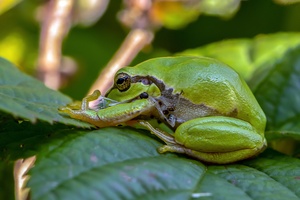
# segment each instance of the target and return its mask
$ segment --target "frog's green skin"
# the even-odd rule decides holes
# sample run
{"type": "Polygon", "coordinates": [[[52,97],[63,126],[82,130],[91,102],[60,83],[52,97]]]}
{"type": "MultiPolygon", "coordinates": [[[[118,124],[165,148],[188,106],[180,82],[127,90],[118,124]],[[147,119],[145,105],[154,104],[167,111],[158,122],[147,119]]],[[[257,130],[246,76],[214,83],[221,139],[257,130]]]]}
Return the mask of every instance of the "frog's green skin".
{"type": "Polygon", "coordinates": [[[171,152],[184,153],[204,161],[214,163],[229,163],[255,156],[266,148],[266,141],[264,137],[264,132],[266,121],[266,117],[249,88],[239,75],[232,69],[226,65],[216,60],[203,57],[182,57],[169,57],[152,59],[144,62],[134,67],[127,67],[118,71],[115,77],[115,86],[107,93],[108,98],[121,102],[116,105],[95,111],[88,108],[88,102],[99,97],[100,93],[91,95],[79,111],[68,107],[60,111],[68,114],[74,118],[83,120],[100,127],[116,125],[135,119],[144,119],[139,122],[167,144],[159,148],[159,152],[171,152]],[[145,120],[151,117],[163,121],[175,131],[173,135],[154,128],[145,120]]]}

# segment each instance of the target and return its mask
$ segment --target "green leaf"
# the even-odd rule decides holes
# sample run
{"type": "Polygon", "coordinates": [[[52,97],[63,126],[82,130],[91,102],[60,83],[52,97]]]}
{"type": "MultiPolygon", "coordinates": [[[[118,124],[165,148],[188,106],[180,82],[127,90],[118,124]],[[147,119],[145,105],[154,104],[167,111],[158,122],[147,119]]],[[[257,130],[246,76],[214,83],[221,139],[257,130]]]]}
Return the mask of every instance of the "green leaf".
{"type": "Polygon", "coordinates": [[[63,117],[57,111],[58,107],[65,105],[71,102],[70,98],[56,91],[47,88],[44,84],[37,80],[29,76],[22,73],[14,66],[6,60],[0,57],[0,110],[9,113],[16,117],[19,117],[30,120],[32,122],[36,122],[37,119],[45,121],[50,123],[57,122],[84,127],[91,127],[91,125],[75,120],[63,117]]]}
{"type": "Polygon", "coordinates": [[[45,147],[31,172],[32,177],[28,184],[32,190],[32,199],[50,199],[55,196],[60,199],[90,199],[97,198],[104,199],[141,198],[162,195],[172,196],[175,189],[179,189],[185,192],[196,183],[191,180],[194,176],[199,178],[204,171],[204,166],[200,163],[190,160],[180,159],[173,156],[161,155],[157,153],[156,148],[162,144],[155,140],[131,129],[115,128],[107,128],[86,133],[82,132],[77,132],[70,134],[62,141],[57,143],[57,146],[52,145],[51,149],[45,147]],[[165,189],[170,189],[169,194],[161,194],[165,189]],[[179,176],[183,169],[185,171],[184,176],[179,176]],[[178,177],[173,175],[178,173],[178,177]]]}
{"type": "Polygon", "coordinates": [[[64,137],[42,146],[34,167],[30,172],[31,178],[27,184],[31,189],[31,196],[33,200],[38,199],[191,199],[199,197],[206,199],[254,199],[258,200],[271,199],[299,199],[300,195],[299,187],[300,167],[299,159],[288,157],[272,151],[267,151],[258,158],[230,165],[213,165],[205,166],[201,162],[172,154],[158,154],[156,150],[161,143],[137,130],[125,128],[107,128],[88,132],[76,131],[64,131],[64,137]]]}
{"type": "Polygon", "coordinates": [[[255,70],[265,65],[265,63],[279,59],[285,56],[286,52],[300,44],[300,33],[277,33],[275,34],[263,35],[259,35],[251,39],[236,39],[226,40],[209,44],[198,48],[193,49],[189,49],[176,54],[178,55],[182,55],[205,56],[215,58],[227,64],[233,68],[238,72],[247,80],[251,79],[255,70]]]}
{"type": "Polygon", "coordinates": [[[300,77],[300,46],[297,47],[288,51],[282,57],[278,57],[273,60],[264,63],[264,65],[255,72],[253,77],[250,81],[251,86],[256,97],[267,117],[266,137],[270,146],[279,151],[291,155],[293,155],[300,151],[299,145],[300,137],[300,123],[299,119],[300,115],[300,110],[299,106],[300,100],[300,95],[299,91],[300,87],[299,83],[300,77]]]}
{"type": "MultiPolygon", "coordinates": [[[[269,176],[272,180],[280,184],[279,186],[273,186],[280,190],[276,193],[281,193],[287,196],[281,196],[281,199],[289,199],[288,196],[292,196],[296,195],[299,200],[300,196],[300,160],[289,156],[282,155],[277,152],[269,150],[264,153],[262,157],[255,159],[251,161],[246,161],[245,164],[250,167],[252,167],[260,171],[265,175],[269,176]]],[[[266,185],[269,183],[264,183],[262,184],[266,185]]],[[[280,199],[280,196],[277,197],[280,199]]],[[[275,194],[272,195],[275,196],[275,194]]]]}
{"type": "Polygon", "coordinates": [[[300,77],[300,46],[287,52],[284,56],[265,64],[264,68],[261,68],[260,75],[254,76],[252,81],[256,81],[257,84],[253,87],[254,93],[257,99],[265,113],[268,121],[266,130],[274,132],[291,132],[300,135],[300,123],[299,119],[300,115],[300,109],[299,105],[300,99],[300,92],[299,94],[300,87],[299,83],[300,77]],[[262,79],[258,76],[264,77],[262,79]]]}
{"type": "Polygon", "coordinates": [[[7,161],[11,160],[15,160],[32,156],[38,153],[38,147],[42,145],[47,144],[51,141],[53,137],[60,133],[60,131],[66,130],[70,130],[70,128],[62,124],[58,124],[52,125],[46,122],[38,122],[34,124],[30,122],[26,121],[20,121],[16,120],[11,116],[7,114],[0,113],[0,159],[7,161]]]}
{"type": "Polygon", "coordinates": [[[238,10],[240,5],[240,0],[229,0],[225,1],[221,0],[217,0],[213,1],[209,0],[202,0],[201,3],[201,10],[204,14],[209,15],[219,16],[225,18],[229,18],[233,16],[238,10]]]}
{"type": "Polygon", "coordinates": [[[300,174],[300,160],[292,158],[288,160],[286,156],[281,160],[285,159],[290,161],[290,165],[287,169],[283,168],[289,165],[284,161],[281,163],[278,156],[279,163],[274,163],[278,161],[275,159],[269,159],[265,157],[261,157],[244,163],[247,165],[242,165],[234,164],[226,166],[212,166],[208,167],[208,171],[219,176],[224,179],[227,180],[227,184],[231,184],[237,188],[234,190],[242,190],[246,196],[252,199],[279,199],[299,199],[299,185],[300,181],[294,178],[300,174]],[[294,187],[295,183],[298,187],[294,187]],[[292,183],[287,183],[288,180],[292,183]],[[289,172],[292,170],[292,173],[289,172]]]}
{"type": "Polygon", "coordinates": [[[23,0],[1,0],[0,3],[0,15],[7,11],[8,10],[12,8],[21,2],[23,0]]]}
{"type": "Polygon", "coordinates": [[[285,131],[275,130],[273,131],[267,131],[265,134],[268,141],[279,139],[286,138],[292,138],[296,140],[300,141],[300,136],[299,131],[294,131],[296,132],[290,131],[285,131]]]}
{"type": "Polygon", "coordinates": [[[252,64],[251,48],[252,42],[250,39],[233,39],[231,40],[227,40],[213,43],[197,48],[193,49],[189,49],[176,54],[179,55],[183,55],[202,56],[211,57],[219,60],[227,64],[233,68],[241,74],[245,79],[249,78],[253,72],[254,68],[252,64]]]}
{"type": "Polygon", "coordinates": [[[201,3],[196,1],[195,2],[173,1],[157,1],[153,3],[152,12],[152,19],[155,23],[160,24],[170,29],[177,29],[181,28],[185,26],[191,22],[196,20],[200,14],[200,9],[201,3]]]}
{"type": "Polygon", "coordinates": [[[14,188],[13,169],[13,163],[11,162],[5,162],[1,161],[0,164],[0,199],[11,200],[15,199],[14,196],[14,188]]]}
{"type": "Polygon", "coordinates": [[[199,16],[201,14],[216,16],[226,18],[230,18],[239,10],[240,0],[229,0],[225,1],[221,0],[213,0],[215,1],[207,0],[203,0],[201,1],[155,1],[152,8],[151,12],[151,16],[154,23],[160,24],[167,28],[174,29],[178,29],[183,27],[196,20],[199,16]]]}
{"type": "Polygon", "coordinates": [[[279,4],[288,5],[295,3],[299,3],[300,1],[300,0],[272,0],[275,2],[279,4]]]}

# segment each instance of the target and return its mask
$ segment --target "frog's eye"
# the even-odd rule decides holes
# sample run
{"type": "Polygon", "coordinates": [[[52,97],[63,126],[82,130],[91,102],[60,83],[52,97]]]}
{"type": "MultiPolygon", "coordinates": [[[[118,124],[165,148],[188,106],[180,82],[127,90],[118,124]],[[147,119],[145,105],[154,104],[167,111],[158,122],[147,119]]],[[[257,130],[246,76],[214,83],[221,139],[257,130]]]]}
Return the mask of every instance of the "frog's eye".
{"type": "Polygon", "coordinates": [[[118,91],[125,91],[130,88],[131,80],[129,75],[125,73],[121,73],[117,75],[115,79],[115,83],[116,87],[120,90],[118,91]]]}

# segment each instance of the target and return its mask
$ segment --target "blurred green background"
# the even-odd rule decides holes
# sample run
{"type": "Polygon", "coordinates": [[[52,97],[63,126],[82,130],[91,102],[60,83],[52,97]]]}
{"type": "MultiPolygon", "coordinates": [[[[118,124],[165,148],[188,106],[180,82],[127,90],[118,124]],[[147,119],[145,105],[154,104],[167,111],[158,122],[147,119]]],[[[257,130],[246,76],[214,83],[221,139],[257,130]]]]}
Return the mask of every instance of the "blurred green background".
{"type": "MultiPolygon", "coordinates": [[[[152,45],[139,54],[137,58],[133,61],[132,65],[151,57],[167,55],[213,42],[233,38],[250,38],[260,34],[283,32],[291,32],[300,31],[300,4],[295,4],[284,6],[276,4],[271,0],[246,0],[241,2],[241,6],[236,15],[229,19],[224,19],[202,15],[196,20],[180,30],[171,30],[163,28],[157,31],[152,45]]],[[[96,24],[89,27],[84,27],[76,26],[71,29],[63,44],[63,55],[71,57],[78,63],[78,71],[68,84],[63,87],[61,91],[75,99],[80,99],[85,96],[89,88],[96,78],[102,67],[104,67],[119,47],[129,30],[122,26],[117,19],[117,15],[122,7],[122,1],[110,1],[105,13],[96,24]]],[[[27,73],[36,76],[36,61],[38,53],[38,49],[40,25],[37,19],[37,10],[45,1],[32,0],[30,1],[23,1],[11,9],[5,12],[0,15],[0,55],[11,61],[27,73]]]]}

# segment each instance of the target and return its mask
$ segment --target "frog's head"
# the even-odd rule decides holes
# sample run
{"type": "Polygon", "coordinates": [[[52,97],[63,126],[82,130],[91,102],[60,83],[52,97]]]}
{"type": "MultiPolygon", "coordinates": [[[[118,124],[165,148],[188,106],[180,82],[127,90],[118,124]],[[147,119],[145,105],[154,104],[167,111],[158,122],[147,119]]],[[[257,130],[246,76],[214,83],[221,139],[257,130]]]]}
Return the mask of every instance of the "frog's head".
{"type": "Polygon", "coordinates": [[[136,69],[136,67],[127,67],[120,70],[116,73],[114,81],[114,85],[110,91],[108,92],[106,96],[111,99],[121,102],[125,101],[129,101],[137,99],[147,98],[149,96],[153,97],[157,97],[161,95],[161,89],[159,88],[159,84],[157,84],[157,82],[154,78],[150,76],[145,73],[140,73],[136,69]]]}

